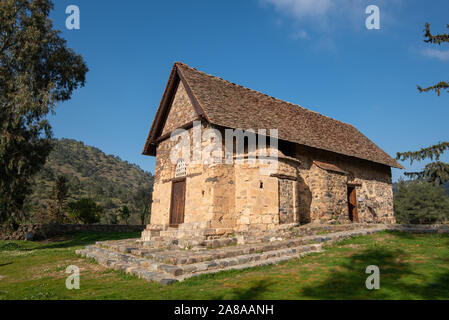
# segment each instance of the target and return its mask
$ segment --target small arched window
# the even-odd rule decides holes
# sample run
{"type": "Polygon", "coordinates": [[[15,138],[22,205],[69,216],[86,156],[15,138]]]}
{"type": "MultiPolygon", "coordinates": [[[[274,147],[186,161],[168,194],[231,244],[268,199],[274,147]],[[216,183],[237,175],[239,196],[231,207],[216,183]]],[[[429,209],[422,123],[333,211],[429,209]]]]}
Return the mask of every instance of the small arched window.
{"type": "Polygon", "coordinates": [[[177,162],[176,168],[175,171],[175,178],[183,177],[186,176],[186,164],[184,159],[179,159],[177,162]]]}

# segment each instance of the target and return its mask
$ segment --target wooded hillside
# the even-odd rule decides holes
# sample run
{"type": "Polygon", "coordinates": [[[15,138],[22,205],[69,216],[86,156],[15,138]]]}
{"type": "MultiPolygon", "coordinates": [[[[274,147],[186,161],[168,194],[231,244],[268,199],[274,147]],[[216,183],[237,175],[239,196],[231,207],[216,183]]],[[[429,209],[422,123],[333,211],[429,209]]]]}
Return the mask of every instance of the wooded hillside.
{"type": "MultiPolygon", "coordinates": [[[[45,208],[58,175],[63,175],[68,179],[69,193],[68,201],[73,201],[83,198],[92,198],[105,209],[105,213],[115,212],[124,205],[132,207],[130,203],[134,193],[140,186],[153,185],[153,175],[137,166],[122,160],[116,156],[106,154],[97,148],[88,146],[81,142],[69,139],[54,140],[55,145],[44,167],[35,178],[32,195],[27,200],[26,208],[30,213],[38,208],[45,208]]],[[[138,222],[131,218],[134,223],[138,222]]]]}

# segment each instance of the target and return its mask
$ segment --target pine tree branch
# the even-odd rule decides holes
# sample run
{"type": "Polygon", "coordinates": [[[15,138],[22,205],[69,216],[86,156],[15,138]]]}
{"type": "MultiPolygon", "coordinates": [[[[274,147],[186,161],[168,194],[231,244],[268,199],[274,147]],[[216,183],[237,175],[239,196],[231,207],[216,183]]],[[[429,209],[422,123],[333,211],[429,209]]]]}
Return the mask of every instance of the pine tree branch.
{"type": "MultiPolygon", "coordinates": [[[[424,37],[427,38],[424,42],[429,43],[437,44],[441,45],[441,43],[445,42],[449,42],[449,35],[444,33],[443,34],[439,34],[433,35],[432,34],[430,30],[430,24],[428,23],[426,23],[424,33],[425,31],[424,37]]],[[[449,24],[445,27],[449,28],[449,24]]]]}
{"type": "MultiPolygon", "coordinates": [[[[440,45],[445,42],[449,43],[449,34],[444,34],[446,33],[433,35],[430,30],[430,24],[426,22],[425,26],[424,35],[425,39],[424,42],[429,43],[431,43],[440,45]]],[[[418,85],[417,87],[420,93],[425,92],[431,91],[435,91],[436,92],[438,96],[440,96],[441,90],[447,90],[448,93],[449,91],[449,83],[444,81],[441,81],[435,85],[424,88],[418,85]]],[[[449,24],[448,23],[447,28],[449,28],[449,24]]]]}
{"type": "Polygon", "coordinates": [[[410,163],[413,164],[413,161],[421,161],[425,159],[438,160],[443,153],[447,150],[449,150],[449,142],[440,142],[442,143],[425,148],[420,149],[422,150],[416,151],[411,151],[402,153],[398,152],[396,156],[396,160],[404,161],[406,160],[410,160],[410,163]]]}
{"type": "Polygon", "coordinates": [[[437,162],[430,163],[426,165],[423,171],[417,172],[409,172],[403,173],[408,177],[414,179],[423,180],[436,183],[434,184],[441,184],[445,183],[449,181],[449,164],[437,161],[437,162]]]}
{"type": "Polygon", "coordinates": [[[418,85],[417,87],[420,92],[420,93],[425,92],[432,91],[432,90],[436,92],[439,97],[440,95],[440,90],[444,90],[446,89],[448,93],[449,91],[449,83],[447,82],[442,81],[437,84],[436,85],[425,88],[422,88],[422,87],[418,85]]]}

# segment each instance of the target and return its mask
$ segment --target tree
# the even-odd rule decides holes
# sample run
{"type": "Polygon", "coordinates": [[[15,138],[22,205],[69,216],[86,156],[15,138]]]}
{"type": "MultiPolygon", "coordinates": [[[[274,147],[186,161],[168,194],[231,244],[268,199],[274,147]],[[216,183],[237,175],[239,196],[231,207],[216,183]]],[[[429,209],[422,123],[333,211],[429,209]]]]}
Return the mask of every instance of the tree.
{"type": "Polygon", "coordinates": [[[0,160],[0,223],[6,222],[15,223],[23,219],[23,205],[26,195],[30,193],[32,177],[42,168],[52,148],[52,129],[46,118],[49,112],[53,112],[57,103],[70,99],[72,91],[85,84],[85,76],[88,70],[82,57],[66,46],[66,41],[60,37],[60,32],[53,29],[52,21],[48,17],[53,5],[50,0],[1,0],[0,5],[0,160]]]}
{"type": "Polygon", "coordinates": [[[150,212],[152,200],[153,186],[151,185],[143,185],[145,186],[140,186],[133,195],[132,197],[132,201],[137,211],[138,211],[142,226],[143,225],[145,224],[145,219],[148,215],[150,212]]]}
{"type": "Polygon", "coordinates": [[[67,220],[66,213],[66,201],[69,195],[68,180],[65,176],[59,175],[56,179],[55,184],[52,189],[52,193],[51,193],[48,211],[51,219],[57,223],[63,223],[67,220]]]}
{"type": "Polygon", "coordinates": [[[123,207],[119,209],[119,215],[123,222],[124,220],[125,224],[128,224],[128,220],[130,216],[130,211],[128,207],[127,206],[123,206],[123,207]]]}
{"type": "MultiPolygon", "coordinates": [[[[449,43],[449,35],[447,34],[439,34],[433,35],[430,30],[430,24],[426,22],[424,33],[425,31],[424,37],[426,38],[423,42],[441,45],[443,43],[449,43]]],[[[440,82],[432,86],[424,88],[418,85],[418,90],[421,92],[435,91],[439,97],[440,95],[440,91],[446,89],[449,93],[449,83],[445,81],[440,81],[440,82]]],[[[447,28],[449,28],[449,24],[448,23],[447,28]]]]}
{"type": "MultiPolygon", "coordinates": [[[[401,161],[410,160],[410,165],[415,161],[421,161],[427,159],[434,161],[425,166],[424,170],[417,172],[406,172],[405,175],[411,178],[422,179],[433,182],[437,184],[441,184],[449,181],[449,164],[439,161],[440,156],[449,149],[449,142],[441,142],[437,144],[417,151],[412,151],[401,153],[398,152],[396,158],[401,161]]],[[[441,45],[443,43],[449,43],[449,34],[440,34],[432,35],[430,28],[430,24],[426,22],[424,33],[425,38],[424,42],[428,43],[441,45]]],[[[418,85],[417,87],[420,92],[424,92],[435,91],[439,97],[440,95],[440,91],[445,89],[449,91],[449,86],[448,82],[442,81],[434,85],[424,88],[418,85]]]]}
{"type": "Polygon", "coordinates": [[[103,220],[105,224],[110,224],[114,225],[118,224],[118,221],[117,214],[116,214],[113,212],[109,211],[103,216],[103,220]]]}
{"type": "Polygon", "coordinates": [[[79,200],[68,204],[69,213],[76,221],[81,222],[85,224],[92,224],[100,222],[100,216],[103,212],[103,208],[95,203],[94,199],[87,198],[83,198],[79,200]]]}
{"type": "Polygon", "coordinates": [[[442,187],[425,181],[399,181],[398,191],[395,195],[394,204],[395,202],[395,217],[398,223],[427,224],[446,222],[449,218],[449,198],[442,187]]]}

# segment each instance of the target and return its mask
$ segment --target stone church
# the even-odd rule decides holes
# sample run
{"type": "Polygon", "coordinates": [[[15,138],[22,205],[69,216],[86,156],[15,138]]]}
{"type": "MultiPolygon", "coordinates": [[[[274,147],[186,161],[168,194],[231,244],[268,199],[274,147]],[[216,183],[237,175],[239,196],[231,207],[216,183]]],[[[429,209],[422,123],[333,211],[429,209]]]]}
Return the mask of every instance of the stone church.
{"type": "MultiPolygon", "coordinates": [[[[143,150],[143,155],[156,156],[155,178],[151,218],[151,223],[143,233],[142,240],[150,240],[153,231],[175,231],[181,236],[192,230],[198,230],[202,235],[212,238],[253,230],[262,232],[308,223],[394,223],[391,167],[402,168],[397,162],[353,126],[290,103],[269,96],[199,71],[177,61],[173,67],[143,150]],[[213,129],[224,134],[226,129],[256,130],[261,129],[277,129],[277,143],[269,146],[271,152],[276,152],[277,164],[276,169],[268,174],[261,174],[261,167],[268,165],[263,162],[235,161],[231,164],[225,163],[195,163],[181,158],[174,162],[169,155],[177,141],[172,138],[175,129],[183,129],[191,138],[194,134],[195,124],[200,124],[201,130],[213,129]]],[[[201,146],[206,147],[210,140],[202,139],[201,146]]],[[[221,147],[225,149],[224,138],[221,147]]]]}

